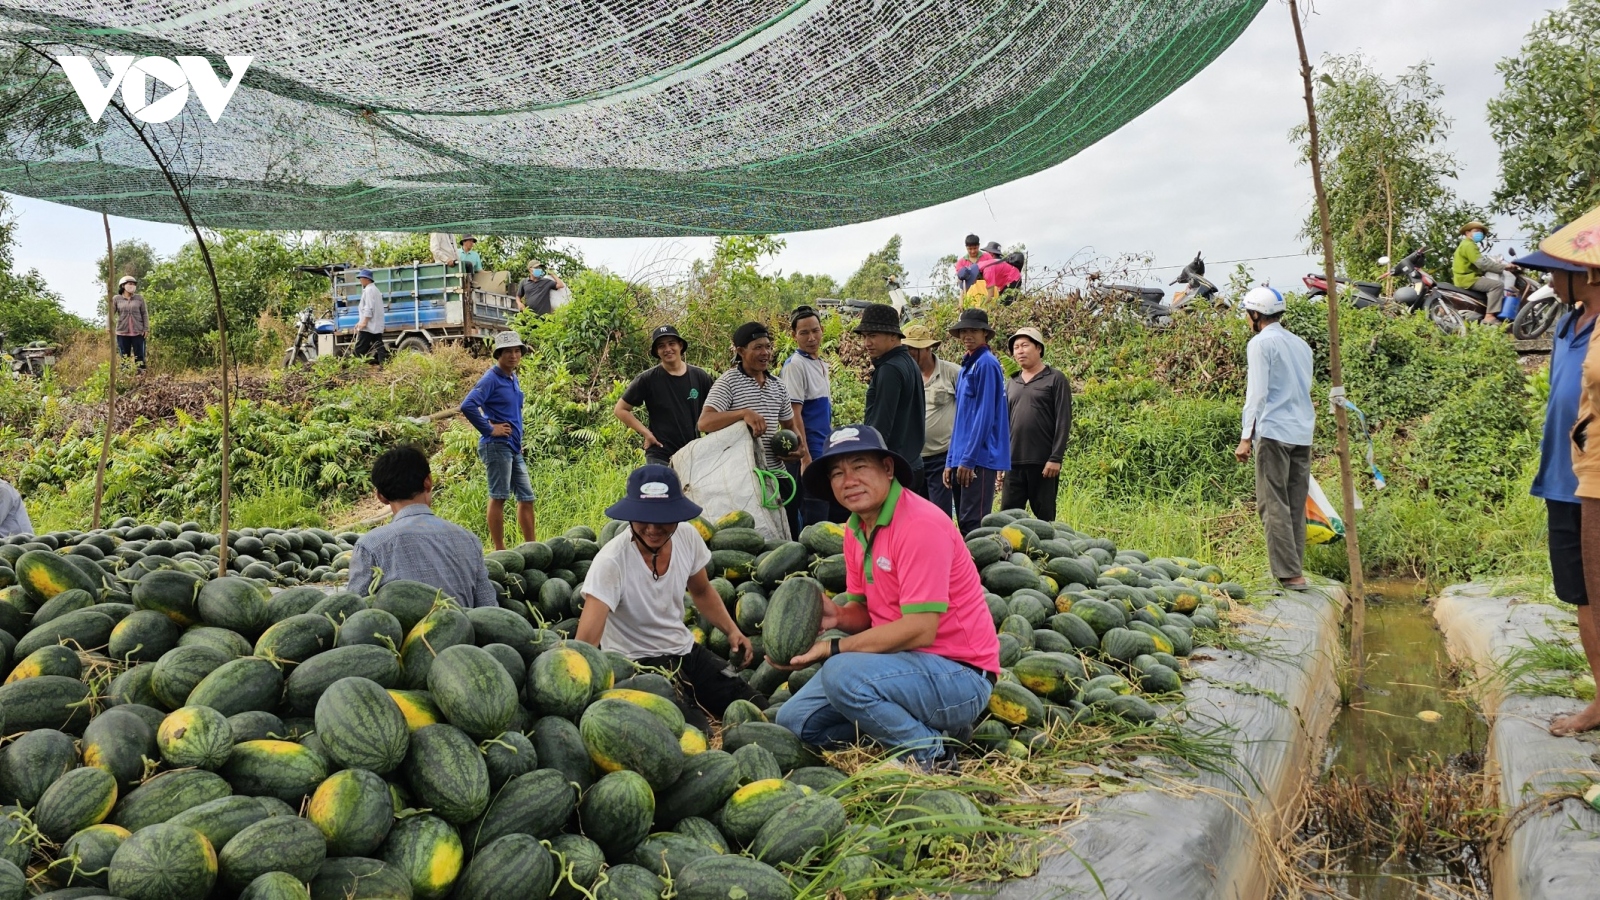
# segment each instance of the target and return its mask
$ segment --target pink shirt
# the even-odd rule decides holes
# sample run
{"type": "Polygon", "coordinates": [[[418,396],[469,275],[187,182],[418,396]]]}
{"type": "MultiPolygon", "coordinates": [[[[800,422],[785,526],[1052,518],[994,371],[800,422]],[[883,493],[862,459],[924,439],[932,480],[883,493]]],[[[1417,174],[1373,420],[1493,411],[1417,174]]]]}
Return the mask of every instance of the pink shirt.
{"type": "Polygon", "coordinates": [[[1003,261],[997,261],[991,262],[985,261],[982,270],[984,281],[991,288],[1001,289],[1020,280],[1020,271],[1015,267],[1003,261]]]}
{"type": "Polygon", "coordinates": [[[999,644],[979,576],[961,536],[947,514],[895,482],[880,514],[871,542],[872,563],[870,573],[863,570],[867,547],[856,516],[850,518],[844,547],[847,591],[865,595],[870,621],[874,627],[898,620],[905,614],[938,612],[939,622],[934,643],[919,649],[996,674],[999,670],[999,644]]]}

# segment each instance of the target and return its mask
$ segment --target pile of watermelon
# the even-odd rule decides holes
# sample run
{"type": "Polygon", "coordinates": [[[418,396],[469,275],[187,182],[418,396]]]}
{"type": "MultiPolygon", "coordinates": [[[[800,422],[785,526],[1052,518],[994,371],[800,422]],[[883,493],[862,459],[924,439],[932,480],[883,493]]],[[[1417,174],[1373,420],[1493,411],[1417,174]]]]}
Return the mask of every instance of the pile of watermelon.
{"type": "MultiPolygon", "coordinates": [[[[667,678],[573,639],[589,560],[624,524],[613,522],[486,556],[502,605],[463,611],[426,584],[389,580],[367,597],[285,581],[339,578],[357,536],[313,529],[238,531],[228,544],[251,558],[216,578],[218,538],[192,525],[122,523],[103,531],[15,537],[0,544],[0,700],[6,741],[0,756],[0,900],[47,889],[54,896],[163,900],[317,898],[648,900],[669,893],[684,900],[789,900],[799,891],[870,883],[927,851],[899,825],[932,819],[981,829],[985,813],[967,794],[947,790],[908,791],[885,803],[844,805],[853,786],[771,717],[815,670],[787,673],[755,660],[742,674],[772,699],[766,710],[738,702],[725,715],[719,745],[684,719],[667,678]]],[[[989,594],[1006,666],[975,744],[1019,754],[1059,723],[1087,715],[1155,716],[1138,694],[1172,694],[1195,627],[1215,627],[1228,601],[1220,572],[1190,560],[1152,560],[1057,525],[998,512],[968,542],[989,594]]],[[[842,528],[812,525],[793,542],[766,542],[739,512],[716,523],[695,521],[713,549],[713,584],[759,650],[785,654],[814,640],[822,601],[843,591],[842,528]]],[[[695,638],[726,656],[729,641],[690,610],[695,638]]]]}

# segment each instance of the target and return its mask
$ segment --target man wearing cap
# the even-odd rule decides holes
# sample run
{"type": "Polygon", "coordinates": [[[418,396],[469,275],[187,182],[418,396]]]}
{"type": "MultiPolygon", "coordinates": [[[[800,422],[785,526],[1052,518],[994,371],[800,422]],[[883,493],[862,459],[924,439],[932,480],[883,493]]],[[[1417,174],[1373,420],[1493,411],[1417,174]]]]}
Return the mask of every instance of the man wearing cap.
{"type": "Polygon", "coordinates": [[[1305,341],[1285,329],[1280,322],[1285,306],[1281,293],[1265,286],[1249,290],[1241,304],[1254,334],[1247,346],[1247,387],[1242,418],[1242,437],[1234,455],[1242,464],[1255,454],[1256,502],[1265,533],[1271,574],[1286,588],[1304,587],[1307,583],[1302,571],[1306,535],[1305,518],[1315,421],[1311,395],[1314,355],[1305,341]]]}
{"type": "Polygon", "coordinates": [[[480,254],[475,249],[476,238],[470,235],[460,239],[459,244],[461,248],[457,255],[462,274],[469,275],[481,271],[483,266],[480,254]]]}
{"type": "MultiPolygon", "coordinates": [[[[768,471],[782,471],[782,461],[772,449],[771,438],[780,427],[796,432],[800,446],[797,456],[803,469],[810,464],[810,454],[805,439],[805,430],[795,413],[793,401],[782,380],[770,374],[775,342],[766,326],[757,322],[746,322],[734,331],[735,365],[718,377],[708,393],[698,424],[699,431],[708,434],[744,422],[749,428],[757,444],[757,465],[768,471]]],[[[799,491],[797,485],[785,507],[792,536],[798,533],[799,491]]]]}
{"type": "Polygon", "coordinates": [[[943,476],[955,416],[956,387],[961,371],[960,365],[937,357],[936,351],[941,343],[928,327],[919,323],[906,327],[903,344],[919,367],[924,389],[924,442],[921,453],[924,496],[950,518],[954,515],[953,493],[945,483],[943,476]]]}
{"type": "Polygon", "coordinates": [[[1009,350],[1021,369],[1008,383],[1007,389],[1011,442],[1011,468],[1005,479],[1000,504],[1003,509],[1029,508],[1034,517],[1049,522],[1055,518],[1060,469],[1071,427],[1072,399],[1070,383],[1065,375],[1044,363],[1045,340],[1038,328],[1023,327],[1009,337],[1009,350]]]}
{"type": "Polygon", "coordinates": [[[484,565],[482,543],[471,532],[434,514],[431,507],[434,484],[426,454],[414,446],[401,445],[385,451],[372,465],[371,480],[377,500],[390,508],[392,521],[363,535],[350,555],[348,590],[360,597],[369,595],[376,579],[417,581],[436,588],[463,607],[494,607],[500,602],[484,565]]]}
{"type": "Polygon", "coordinates": [[[823,602],[822,632],[838,628],[846,637],[819,640],[803,654],[773,665],[797,669],[822,661],[819,672],[778,709],[777,721],[809,744],[825,747],[853,743],[860,734],[906,754],[907,760],[923,768],[940,767],[954,756],[943,737],[964,738],[986,705],[999,671],[999,644],[978,574],[963,540],[946,515],[904,487],[912,469],[869,425],[852,425],[836,430],[805,475],[808,490],[829,491],[851,512],[845,536],[846,590],[866,600],[843,604],[823,602]]]}
{"type": "Polygon", "coordinates": [[[688,345],[673,325],[661,325],[652,332],[650,353],[659,363],[634,378],[612,410],[616,418],[643,438],[646,461],[667,466],[676,452],[698,436],[696,425],[713,381],[708,372],[687,363],[684,357],[688,345]],[[641,406],[649,410],[649,428],[639,420],[633,410],[641,406]]]}
{"type": "Polygon", "coordinates": [[[629,524],[596,553],[581,589],[585,599],[576,636],[579,641],[622,654],[641,665],[670,671],[679,693],[679,703],[691,723],[704,730],[707,726],[706,712],[720,718],[730,703],[741,698],[764,708],[768,701],[738,676],[734,666],[695,642],[685,623],[685,591],[701,615],[728,636],[732,661],[749,662],[753,645],[736,624],[705,573],[711,553],[697,530],[687,523],[703,511],[684,495],[677,474],[667,467],[649,463],[629,474],[625,496],[606,510],[606,516],[629,524]]]}
{"type": "Polygon", "coordinates": [[[863,310],[860,322],[854,330],[872,359],[874,371],[866,393],[864,422],[880,433],[889,449],[910,462],[910,474],[903,486],[916,493],[922,493],[921,452],[925,434],[923,379],[919,368],[904,345],[899,313],[894,307],[886,304],[873,304],[863,310]]]}
{"type": "Polygon", "coordinates": [[[949,331],[965,349],[957,383],[955,419],[942,478],[946,486],[952,489],[960,532],[964,535],[979,527],[983,517],[992,512],[998,472],[1009,470],[1011,452],[1008,402],[1004,370],[988,344],[994,333],[984,309],[966,308],[949,331]]]}
{"type": "Polygon", "coordinates": [[[552,274],[547,274],[546,261],[536,260],[529,263],[529,277],[521,282],[516,289],[515,295],[522,311],[531,311],[538,316],[551,314],[551,295],[553,291],[567,287],[559,277],[552,274]]]}
{"type": "Polygon", "coordinates": [[[1485,293],[1487,300],[1487,308],[1483,324],[1492,325],[1497,323],[1504,296],[1504,285],[1501,275],[1508,267],[1482,253],[1482,245],[1486,239],[1486,225],[1476,220],[1466,224],[1461,230],[1463,238],[1454,252],[1452,263],[1452,283],[1457,287],[1485,293]]]}
{"type": "Polygon", "coordinates": [[[380,290],[375,286],[372,269],[360,269],[358,279],[362,285],[358,308],[357,337],[352,353],[356,356],[370,356],[370,363],[378,364],[384,361],[388,354],[383,338],[385,327],[385,304],[380,290]]]}
{"type": "MultiPolygon", "coordinates": [[[[799,306],[790,315],[791,333],[797,348],[785,362],[781,371],[781,377],[790,396],[796,416],[803,423],[807,447],[821,446],[832,429],[831,385],[827,363],[819,357],[823,331],[819,314],[811,306],[799,306]]],[[[801,527],[829,519],[830,505],[826,497],[804,496],[802,487],[799,521],[801,527]]],[[[799,478],[800,472],[798,463],[789,463],[786,467],[792,477],[799,478]]]]}
{"type": "MultiPolygon", "coordinates": [[[[1560,600],[1576,605],[1579,637],[1592,674],[1600,677],[1600,615],[1589,601],[1600,594],[1600,453],[1594,449],[1596,412],[1600,410],[1600,357],[1592,352],[1590,339],[1600,307],[1600,209],[1595,209],[1541,241],[1538,252],[1519,258],[1519,265],[1552,272],[1551,284],[1562,301],[1574,307],[1556,326],[1551,355],[1548,402],[1540,450],[1540,464],[1530,492],[1547,502],[1548,546],[1554,591],[1560,600]]],[[[1600,729],[1600,698],[1574,714],[1556,718],[1550,725],[1551,733],[1559,736],[1600,729]]]]}
{"type": "Polygon", "coordinates": [[[523,415],[524,395],[516,376],[526,345],[515,331],[503,331],[496,336],[492,350],[495,362],[479,380],[460,405],[461,412],[481,435],[478,453],[486,468],[490,497],[487,509],[487,525],[495,550],[505,550],[504,527],[504,503],[514,495],[517,502],[517,520],[524,541],[535,541],[534,493],[523,453],[523,415]]]}

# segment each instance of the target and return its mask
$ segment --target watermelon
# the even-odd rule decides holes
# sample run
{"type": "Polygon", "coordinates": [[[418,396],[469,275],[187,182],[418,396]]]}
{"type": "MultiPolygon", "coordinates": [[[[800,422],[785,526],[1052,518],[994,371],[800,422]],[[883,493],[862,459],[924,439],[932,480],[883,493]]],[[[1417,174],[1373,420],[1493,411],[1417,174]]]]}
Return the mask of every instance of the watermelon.
{"type": "Polygon", "coordinates": [[[179,825],[195,829],[207,838],[214,847],[223,846],[246,827],[268,817],[268,812],[257,798],[236,795],[224,797],[198,805],[179,813],[168,820],[168,824],[179,825]]]}
{"type": "Polygon", "coordinates": [[[157,610],[140,609],[126,616],[114,626],[108,639],[107,655],[113,659],[130,663],[154,662],[176,646],[181,634],[181,627],[165,614],[157,610]]]}
{"type": "Polygon", "coordinates": [[[339,626],[335,646],[350,646],[360,644],[367,644],[384,647],[398,651],[404,639],[404,634],[397,618],[386,610],[375,608],[367,608],[353,613],[339,626]]]}
{"type": "Polygon", "coordinates": [[[763,555],[753,572],[754,579],[765,586],[773,587],[790,575],[803,571],[810,554],[801,543],[787,540],[763,555]]]}
{"type": "Polygon", "coordinates": [[[655,812],[655,800],[649,784],[637,772],[618,770],[605,775],[586,791],[579,806],[579,815],[584,834],[597,843],[606,854],[607,858],[614,861],[626,858],[648,834],[655,812]]]}
{"type": "Polygon", "coordinates": [[[804,577],[787,578],[773,591],[762,626],[764,649],[769,658],[782,662],[789,660],[803,653],[814,645],[819,633],[822,614],[823,586],[815,579],[804,577]]]}
{"type": "Polygon", "coordinates": [[[732,856],[711,856],[692,861],[674,880],[674,889],[679,900],[793,900],[794,891],[789,882],[779,871],[764,863],[746,857],[732,856]]]}
{"type": "Polygon", "coordinates": [[[698,841],[716,853],[723,854],[731,852],[727,841],[715,824],[706,818],[690,817],[681,820],[674,828],[673,832],[688,836],[698,841]]]}
{"type": "Polygon", "coordinates": [[[659,827],[671,827],[684,818],[709,816],[718,810],[739,787],[739,765],[730,754],[720,750],[708,750],[687,761],[678,779],[665,789],[656,793],[655,824],[659,827]]]}
{"type": "Polygon", "coordinates": [[[741,844],[748,844],[754,839],[762,826],[780,810],[804,796],[806,792],[799,785],[779,779],[764,779],[743,786],[726,801],[717,817],[717,823],[723,834],[731,840],[741,844]]]}
{"type": "Polygon", "coordinates": [[[0,792],[24,807],[33,807],[50,786],[67,772],[77,766],[77,754],[71,737],[59,731],[51,729],[36,729],[23,735],[0,751],[0,792]]]}
{"type": "Polygon", "coordinates": [[[78,589],[93,594],[100,588],[93,580],[65,558],[49,550],[28,550],[15,560],[13,569],[18,582],[35,603],[42,604],[66,590],[78,589]]]}
{"type": "Polygon", "coordinates": [[[407,877],[417,900],[438,900],[448,894],[460,873],[465,857],[460,837],[452,825],[433,815],[419,814],[401,819],[393,828],[383,846],[383,859],[407,877]]]}
{"type": "Polygon", "coordinates": [[[653,789],[662,789],[671,785],[680,775],[684,764],[684,754],[675,736],[655,713],[623,700],[605,699],[594,702],[583,714],[580,724],[580,732],[593,762],[600,771],[611,772],[627,769],[639,772],[653,789]]]}
{"type": "Polygon", "coordinates": [[[703,842],[687,835],[671,832],[661,832],[649,836],[636,847],[630,858],[632,863],[660,876],[669,877],[678,873],[689,863],[704,856],[715,855],[717,851],[703,842]]]}
{"type": "Polygon", "coordinates": [[[15,806],[0,807],[0,860],[20,868],[27,865],[32,857],[38,842],[36,830],[23,810],[15,806]]]}
{"type": "Polygon", "coordinates": [[[308,610],[309,614],[328,618],[338,624],[356,612],[367,607],[365,600],[345,591],[337,591],[328,595],[308,610]]]}
{"type": "Polygon", "coordinates": [[[126,791],[143,779],[146,758],[157,758],[158,752],[155,731],[137,713],[122,707],[112,707],[91,720],[85,730],[81,744],[83,765],[104,768],[116,778],[120,789],[126,791]]]}
{"type": "Polygon", "coordinates": [[[988,712],[996,718],[1013,725],[1026,725],[1030,727],[1038,727],[1043,722],[1044,708],[1038,697],[1020,684],[1001,680],[993,687],[988,704],[988,712]]]}
{"type": "Polygon", "coordinates": [[[435,703],[448,720],[471,736],[481,740],[490,738],[507,730],[518,711],[516,688],[510,677],[491,655],[479,647],[470,645],[456,645],[440,651],[428,673],[428,689],[435,703]]]}
{"type": "Polygon", "coordinates": [[[271,660],[250,656],[242,656],[225,663],[213,670],[196,684],[187,697],[186,706],[209,706],[226,717],[249,711],[271,711],[279,706],[284,680],[280,665],[271,660]]]}
{"type": "Polygon", "coordinates": [[[398,580],[386,581],[372,594],[371,607],[390,612],[399,622],[403,631],[408,632],[425,616],[431,611],[443,596],[443,592],[436,588],[416,581],[398,580]]]}
{"type": "Polygon", "coordinates": [[[616,699],[631,703],[649,711],[658,717],[676,737],[684,732],[686,725],[683,712],[673,700],[654,693],[639,690],[614,688],[600,694],[598,699],[616,699]]]}
{"type": "Polygon", "coordinates": [[[70,589],[58,594],[41,605],[32,616],[31,625],[37,626],[65,614],[87,608],[95,604],[95,598],[88,590],[70,589]]]}
{"type": "Polygon", "coordinates": [[[422,727],[442,722],[443,718],[427,691],[417,691],[389,689],[388,693],[404,716],[409,731],[414,731],[422,727]]]}
{"type": "Polygon", "coordinates": [[[233,631],[252,640],[273,623],[268,608],[270,593],[254,580],[235,576],[228,576],[207,581],[199,590],[196,602],[201,621],[209,625],[233,631]]]}
{"type": "Polygon", "coordinates": [[[555,863],[558,876],[555,888],[551,896],[553,900],[578,900],[598,879],[605,861],[604,853],[599,846],[587,838],[574,834],[561,834],[550,840],[550,848],[555,857],[555,863]]]}
{"type": "Polygon", "coordinates": [[[306,819],[295,816],[273,816],[255,823],[238,832],[223,848],[218,856],[219,883],[228,890],[241,891],[258,877],[268,872],[279,871],[289,873],[302,882],[311,881],[326,857],[326,847],[322,832],[317,826],[306,819]]]}
{"type": "Polygon", "coordinates": [[[489,777],[491,791],[498,792],[509,780],[538,769],[537,753],[531,741],[521,732],[510,730],[480,744],[489,777]]]}
{"type": "Polygon", "coordinates": [[[462,835],[469,851],[476,853],[481,848],[508,834],[520,833],[548,839],[559,833],[577,808],[578,794],[572,784],[557,770],[541,769],[514,778],[495,794],[484,815],[462,827],[462,835]]]}
{"type": "Polygon", "coordinates": [[[234,743],[231,727],[223,714],[208,706],[185,706],[165,717],[155,735],[162,759],[171,766],[180,768],[195,767],[214,770],[221,767],[231,755],[234,743]]]}
{"type": "Polygon", "coordinates": [[[556,881],[556,865],[550,853],[535,837],[525,834],[509,834],[486,845],[476,852],[458,880],[453,900],[506,900],[510,898],[544,898],[549,896],[556,881]]]}
{"type": "Polygon", "coordinates": [[[205,579],[189,572],[176,569],[159,569],[142,575],[132,589],[131,598],[136,609],[149,610],[165,615],[180,627],[187,627],[200,622],[197,600],[200,589],[205,583],[205,579]]]}
{"type": "Polygon", "coordinates": [[[319,754],[300,744],[269,739],[236,743],[227,761],[220,770],[220,774],[240,793],[274,797],[296,806],[327,777],[327,764],[319,754]]]}
{"type": "Polygon", "coordinates": [[[733,750],[732,755],[739,768],[739,777],[741,785],[768,779],[781,779],[784,773],[772,752],[759,743],[748,743],[733,750]]]}
{"type": "Polygon", "coordinates": [[[540,764],[544,767],[558,770],[569,781],[577,785],[580,790],[586,789],[594,780],[593,764],[578,726],[567,719],[555,716],[545,716],[536,721],[533,728],[532,739],[540,764]]]}
{"type": "Polygon", "coordinates": [[[386,774],[399,766],[408,752],[410,732],[404,714],[384,687],[366,678],[348,677],[335,682],[323,694],[316,704],[315,715],[316,732],[331,763],[339,767],[365,769],[380,775],[386,774]]]}
{"type": "Polygon", "coordinates": [[[842,834],[847,826],[846,812],[838,800],[825,794],[810,794],[784,807],[766,821],[751,842],[751,852],[758,859],[773,865],[798,865],[809,859],[842,834]]]}
{"type": "Polygon", "coordinates": [[[291,617],[308,613],[328,595],[315,587],[303,586],[290,588],[272,595],[268,604],[268,616],[271,622],[276,623],[291,617]]]}
{"type": "Polygon", "coordinates": [[[788,772],[800,767],[818,764],[819,758],[801,742],[795,734],[782,726],[767,722],[748,722],[724,731],[723,749],[734,753],[747,744],[758,743],[770,752],[782,771],[788,772]]]}
{"type": "Polygon", "coordinates": [[[296,666],[287,679],[285,689],[285,704],[292,714],[312,715],[323,692],[334,683],[345,677],[362,677],[376,682],[386,688],[397,687],[400,676],[399,657],[386,648],[369,645],[355,645],[335,648],[316,655],[296,666]]]}
{"type": "Polygon", "coordinates": [[[246,741],[282,737],[288,733],[288,729],[281,719],[271,713],[260,711],[250,711],[228,717],[228,721],[235,743],[246,741]]]}
{"type": "Polygon", "coordinates": [[[449,647],[473,642],[474,632],[470,621],[461,609],[452,604],[444,604],[432,610],[409,631],[400,649],[403,674],[402,682],[407,688],[419,689],[426,686],[428,673],[437,654],[449,647]]]}
{"type": "Polygon", "coordinates": [[[336,639],[336,627],[329,617],[307,613],[284,618],[267,628],[256,641],[253,650],[254,655],[268,659],[290,662],[300,662],[333,646],[336,639]]]}
{"type": "Polygon", "coordinates": [[[91,650],[106,647],[115,621],[95,607],[74,611],[34,627],[20,639],[11,651],[13,658],[24,657],[41,648],[56,644],[66,644],[78,650],[91,650]]]}
{"type": "Polygon", "coordinates": [[[77,652],[69,647],[53,644],[34,651],[16,665],[6,678],[4,683],[9,684],[23,679],[47,675],[60,676],[75,679],[80,677],[82,670],[82,663],[77,652]]]}
{"type": "Polygon", "coordinates": [[[106,770],[95,767],[82,767],[67,772],[51,784],[44,792],[33,811],[32,818],[41,833],[55,842],[61,842],[80,830],[100,823],[109,815],[117,799],[118,791],[116,778],[106,770]]]}
{"type": "Polygon", "coordinates": [[[465,733],[449,724],[427,726],[410,734],[411,747],[404,766],[406,778],[419,803],[453,824],[465,824],[483,813],[489,803],[489,785],[486,765],[476,745],[465,733]]]}
{"type": "Polygon", "coordinates": [[[307,818],[319,827],[326,839],[328,852],[335,856],[366,856],[375,852],[387,836],[393,824],[394,807],[388,785],[375,773],[361,769],[349,768],[334,774],[320,784],[313,794],[306,811],[307,818]]]}
{"type": "Polygon", "coordinates": [[[310,886],[310,900],[411,900],[412,889],[408,878],[396,868],[378,859],[358,857],[329,857],[310,886]]]}
{"type": "MultiPolygon", "coordinates": [[[[106,888],[108,867],[116,849],[131,835],[126,830],[110,824],[100,824],[83,829],[69,837],[62,846],[59,859],[72,861],[64,881],[67,887],[82,886],[106,888]]],[[[0,860],[0,872],[7,866],[16,867],[7,860],[0,860]]]]}
{"type": "Polygon", "coordinates": [[[175,710],[186,705],[189,694],[205,677],[229,661],[229,656],[213,647],[197,645],[180,645],[162,656],[154,665],[150,683],[151,690],[166,709],[175,710]]]}
{"type": "MultiPolygon", "coordinates": [[[[264,873],[251,882],[239,895],[239,900],[311,900],[311,894],[304,883],[290,873],[278,871],[264,873]]],[[[353,893],[347,896],[352,900],[365,895],[353,893]]]]}
{"type": "Polygon", "coordinates": [[[221,652],[229,659],[251,655],[253,651],[251,641],[237,632],[228,629],[206,625],[197,625],[186,628],[178,642],[179,647],[196,645],[210,647],[221,652]]]}
{"type": "Polygon", "coordinates": [[[596,900],[658,900],[665,893],[666,885],[658,875],[640,866],[629,864],[609,866],[593,889],[596,900]]]}
{"type": "Polygon", "coordinates": [[[539,655],[531,665],[527,682],[527,691],[535,706],[546,713],[576,720],[588,706],[592,693],[593,676],[588,657],[572,647],[561,647],[539,655]]]}
{"type": "Polygon", "coordinates": [[[170,824],[155,824],[136,831],[121,843],[111,858],[107,875],[108,887],[112,894],[125,900],[203,900],[210,892],[217,879],[219,864],[217,854],[204,836],[194,829],[170,824]]]}
{"type": "Polygon", "coordinates": [[[196,769],[187,769],[158,774],[122,798],[112,813],[110,822],[136,833],[147,827],[166,822],[181,812],[231,794],[232,790],[228,782],[215,773],[196,769]]]}

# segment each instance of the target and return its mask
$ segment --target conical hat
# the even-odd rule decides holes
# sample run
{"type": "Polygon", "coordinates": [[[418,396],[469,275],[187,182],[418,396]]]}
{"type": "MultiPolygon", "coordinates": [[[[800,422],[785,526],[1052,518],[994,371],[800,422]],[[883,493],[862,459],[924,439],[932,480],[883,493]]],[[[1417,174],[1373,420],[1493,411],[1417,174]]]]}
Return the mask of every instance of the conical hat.
{"type": "Polygon", "coordinates": [[[1555,258],[1592,268],[1600,268],[1600,206],[1563,227],[1539,243],[1539,249],[1555,258]]]}

